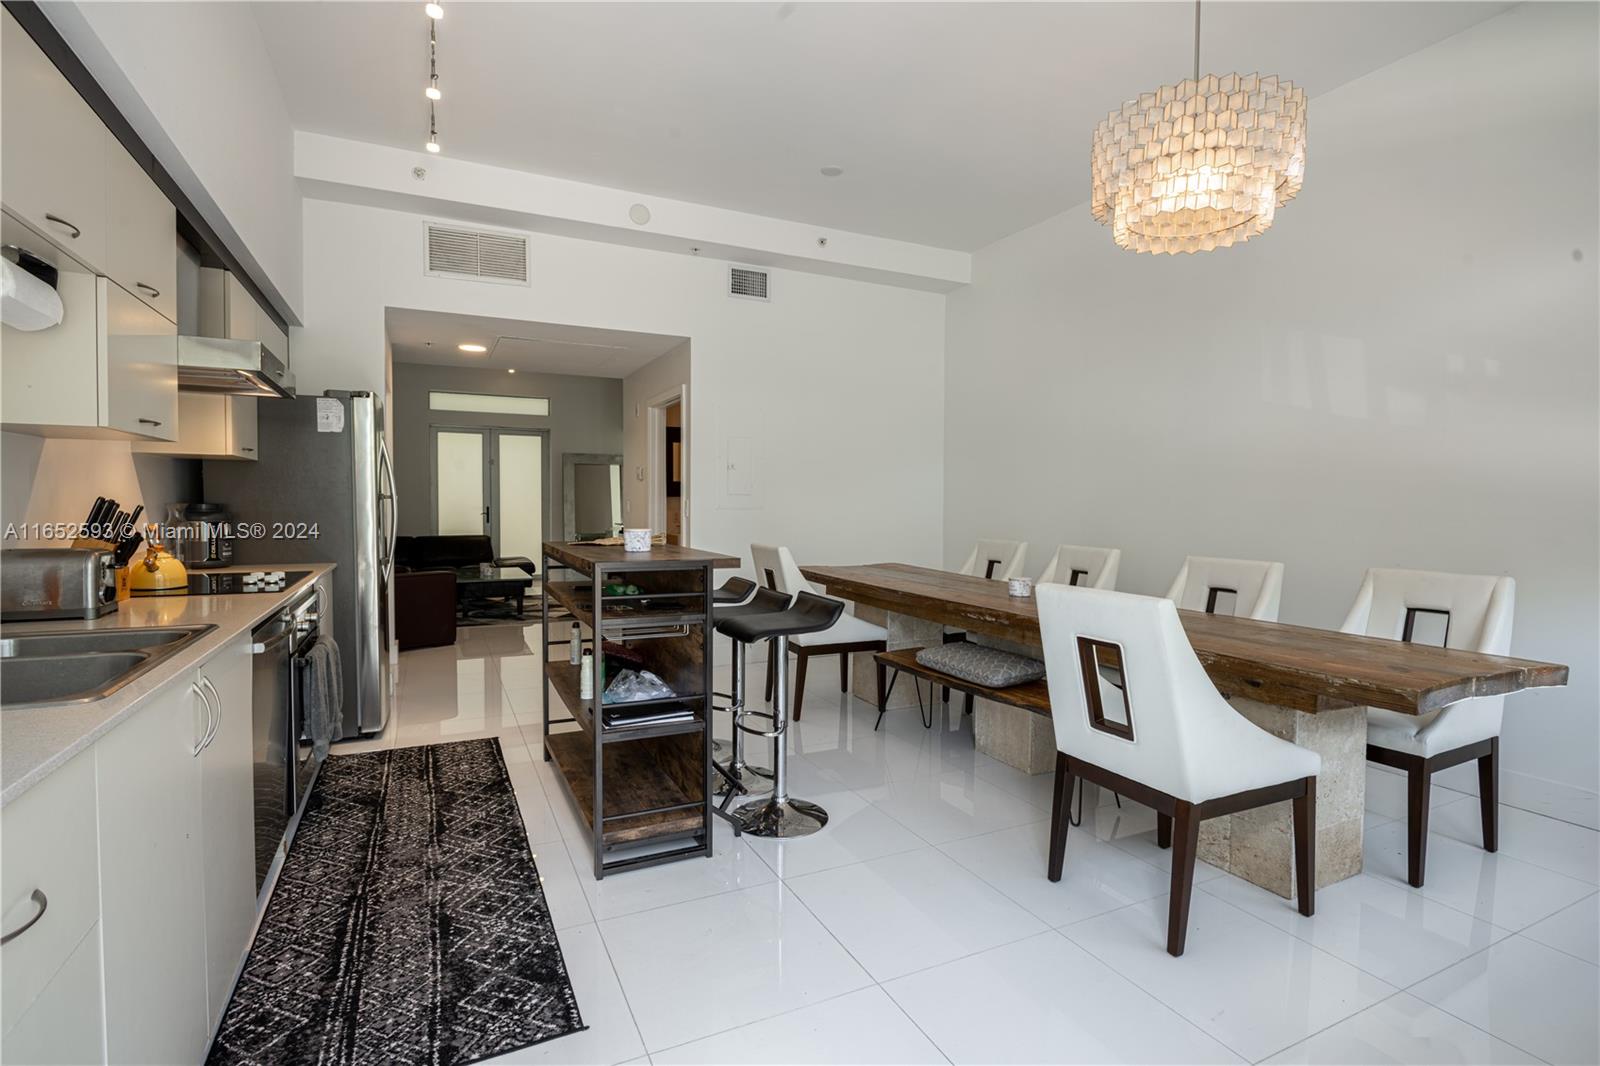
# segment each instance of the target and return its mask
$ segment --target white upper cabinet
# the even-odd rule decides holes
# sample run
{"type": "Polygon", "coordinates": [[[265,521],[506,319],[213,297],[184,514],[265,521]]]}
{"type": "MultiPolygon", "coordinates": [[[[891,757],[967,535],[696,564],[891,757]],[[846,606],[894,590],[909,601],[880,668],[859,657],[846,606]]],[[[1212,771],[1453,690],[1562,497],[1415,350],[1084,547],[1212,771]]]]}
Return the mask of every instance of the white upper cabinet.
{"type": "Polygon", "coordinates": [[[11,214],[95,273],[104,274],[171,321],[176,321],[177,249],[175,208],[154,182],[8,12],[3,20],[3,86],[3,150],[0,154],[0,197],[11,214]]]}
{"type": "Polygon", "coordinates": [[[133,451],[190,458],[236,459],[251,460],[257,459],[257,397],[184,391],[178,394],[178,435],[176,441],[169,443],[135,442],[133,451]]]}
{"type": "Polygon", "coordinates": [[[177,316],[176,210],[141,166],[115,141],[108,150],[106,167],[108,220],[106,272],[112,279],[174,323],[177,316]]]}
{"type": "Polygon", "coordinates": [[[177,341],[175,324],[107,278],[88,274],[62,274],[58,284],[67,313],[62,324],[49,330],[26,332],[0,326],[5,357],[0,363],[0,420],[5,429],[50,436],[135,438],[175,441],[178,429],[177,341]]]}
{"type": "MultiPolygon", "coordinates": [[[[4,150],[0,155],[0,189],[5,205],[26,223],[92,269],[104,269],[108,239],[106,160],[111,149],[122,150],[107,128],[8,12],[0,27],[0,126],[3,130],[4,150]]],[[[169,235],[168,244],[175,250],[175,236],[169,235]]]]}

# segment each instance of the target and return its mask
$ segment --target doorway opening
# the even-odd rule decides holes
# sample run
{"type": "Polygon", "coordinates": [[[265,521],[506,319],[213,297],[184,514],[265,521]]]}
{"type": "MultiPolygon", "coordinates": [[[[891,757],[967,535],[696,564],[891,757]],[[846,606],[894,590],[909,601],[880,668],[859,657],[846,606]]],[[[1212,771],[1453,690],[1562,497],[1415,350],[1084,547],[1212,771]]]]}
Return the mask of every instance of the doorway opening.
{"type": "Polygon", "coordinates": [[[649,404],[648,436],[649,440],[649,520],[652,528],[663,533],[667,544],[679,545],[688,544],[687,480],[689,464],[686,410],[686,386],[680,384],[654,397],[649,404]]]}

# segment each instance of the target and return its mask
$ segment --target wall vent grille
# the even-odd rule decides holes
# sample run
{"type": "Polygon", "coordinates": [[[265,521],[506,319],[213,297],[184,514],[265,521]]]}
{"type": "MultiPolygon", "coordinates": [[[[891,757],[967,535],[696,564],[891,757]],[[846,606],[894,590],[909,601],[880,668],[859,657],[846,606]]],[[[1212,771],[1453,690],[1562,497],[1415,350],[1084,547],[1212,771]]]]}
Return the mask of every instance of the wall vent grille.
{"type": "Polygon", "coordinates": [[[731,265],[729,280],[729,295],[737,297],[766,301],[770,300],[769,287],[769,276],[766,271],[731,265]]]}
{"type": "Polygon", "coordinates": [[[514,284],[528,284],[528,239],[526,235],[507,232],[475,230],[429,222],[426,229],[427,246],[426,251],[426,275],[459,278],[514,284]]]}

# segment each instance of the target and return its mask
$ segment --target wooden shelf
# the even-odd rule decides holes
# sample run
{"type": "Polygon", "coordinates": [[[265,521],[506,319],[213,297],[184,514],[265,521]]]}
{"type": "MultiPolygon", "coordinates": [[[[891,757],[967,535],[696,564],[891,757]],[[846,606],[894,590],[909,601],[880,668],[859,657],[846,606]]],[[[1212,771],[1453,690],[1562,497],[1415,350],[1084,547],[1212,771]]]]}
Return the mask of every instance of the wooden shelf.
{"type": "MultiPolygon", "coordinates": [[[[660,626],[702,624],[705,620],[703,594],[665,593],[602,598],[604,628],[616,629],[639,625],[660,626]],[[686,607],[684,600],[692,600],[698,604],[698,609],[686,607]]],[[[587,583],[547,581],[545,587],[546,594],[591,629],[595,628],[592,602],[592,586],[587,583]]]]}
{"type": "Polygon", "coordinates": [[[934,685],[973,695],[994,702],[1020,708],[1048,717],[1051,713],[1048,685],[1044,679],[1003,688],[997,688],[980,685],[920,664],[915,657],[922,648],[915,647],[876,653],[875,660],[892,669],[930,681],[934,685]]]}
{"type": "MultiPolygon", "coordinates": [[[[684,737],[606,746],[603,766],[604,814],[608,819],[602,838],[606,846],[641,842],[661,837],[691,834],[707,829],[703,789],[703,766],[697,759],[698,744],[684,742],[684,737]],[[643,811],[695,802],[697,807],[631,816],[626,812],[643,811]],[[701,787],[693,793],[682,784],[687,780],[701,781],[701,787]]],[[[550,734],[544,742],[586,823],[593,829],[594,795],[594,763],[590,739],[583,732],[550,734]]]]}
{"type": "MultiPolygon", "coordinates": [[[[590,701],[581,698],[581,668],[568,662],[554,661],[546,665],[547,676],[557,695],[586,732],[593,730],[593,719],[590,701]]],[[[648,726],[602,727],[603,741],[607,743],[661,736],[700,732],[704,726],[703,718],[698,713],[692,721],[648,726]]],[[[611,707],[659,707],[672,704],[703,704],[704,696],[692,695],[605,705],[611,707]]]]}

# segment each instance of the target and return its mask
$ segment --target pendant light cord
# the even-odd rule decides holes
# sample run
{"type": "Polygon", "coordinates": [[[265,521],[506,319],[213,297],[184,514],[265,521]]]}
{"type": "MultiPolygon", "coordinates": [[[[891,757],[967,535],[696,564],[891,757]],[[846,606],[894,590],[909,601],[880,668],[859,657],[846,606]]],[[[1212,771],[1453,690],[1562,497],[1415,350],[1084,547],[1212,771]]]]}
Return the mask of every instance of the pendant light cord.
{"type": "Polygon", "coordinates": [[[1198,83],[1200,75],[1200,42],[1201,20],[1201,0],[1196,0],[1195,7],[1194,52],[1194,80],[1198,83]]]}

